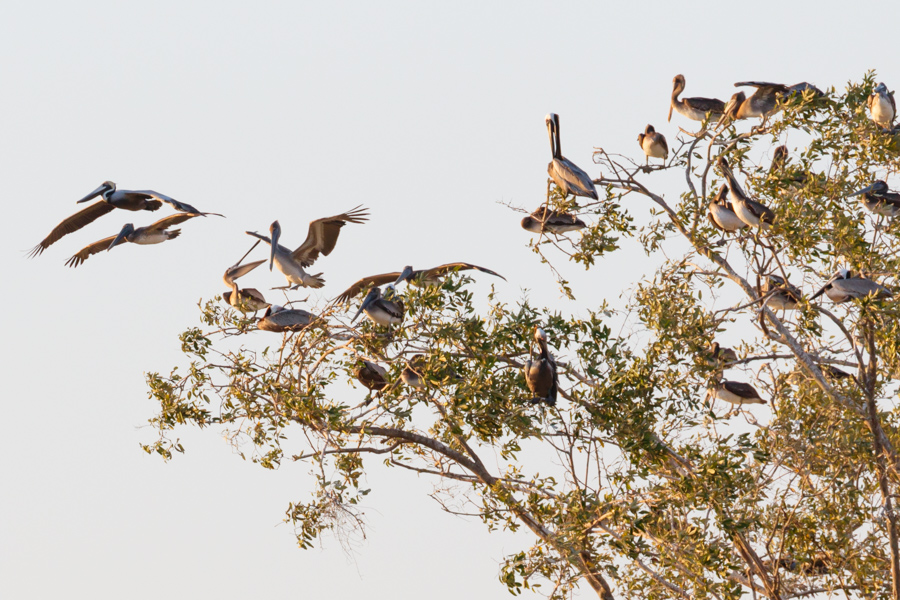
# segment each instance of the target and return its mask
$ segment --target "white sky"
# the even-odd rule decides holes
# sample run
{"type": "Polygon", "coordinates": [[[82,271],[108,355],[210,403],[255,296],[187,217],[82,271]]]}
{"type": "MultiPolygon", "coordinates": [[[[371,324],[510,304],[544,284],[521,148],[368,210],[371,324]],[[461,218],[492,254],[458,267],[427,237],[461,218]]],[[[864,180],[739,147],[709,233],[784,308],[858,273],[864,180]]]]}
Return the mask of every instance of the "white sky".
{"type": "MultiPolygon", "coordinates": [[[[0,3],[0,195],[9,214],[2,249],[4,329],[0,517],[0,596],[7,598],[421,598],[493,598],[507,596],[497,579],[498,563],[529,539],[487,534],[481,524],[446,515],[426,496],[431,484],[394,471],[371,470],[368,537],[349,559],[330,538],[325,551],[296,549],[291,529],[280,522],[289,500],[306,500],[310,479],[305,465],[287,464],[274,473],[241,461],[214,430],[179,432],[189,452],[168,464],[139,450],[154,434],[142,426],[157,410],[147,398],[143,372],[183,364],[177,334],[198,322],[196,302],[224,291],[221,275],[250,245],[245,229],[263,230],[280,218],[287,246],[302,242],[308,221],[364,204],[373,212],[369,224],[347,226],[334,253],[318,263],[327,281],[323,297],[331,298],[361,275],[465,259],[499,271],[510,281],[497,287],[512,302],[528,287],[532,299],[572,312],[618,296],[647,262],[633,244],[588,272],[558,260],[581,302],[562,301],[547,268],[526,247],[529,236],[501,200],[533,209],[542,201],[550,152],[543,117],[549,111],[560,113],[564,154],[596,177],[592,146],[641,156],[635,138],[648,122],[672,139],[684,118],[665,123],[673,75],[685,73],[688,95],[730,97],[735,81],[751,79],[839,86],[874,67],[891,88],[900,84],[894,39],[878,30],[900,16],[897,3],[875,3],[857,11],[844,2],[762,3],[747,9],[720,3],[487,3],[163,2],[85,2],[0,3]],[[71,254],[132,221],[139,226],[163,216],[117,211],[66,237],[34,261],[23,254],[77,207],[73,202],[109,178],[125,189],[153,189],[229,218],[185,222],[180,239],[155,247],[128,246],[94,257],[75,271],[62,265],[71,254]]],[[[259,268],[244,283],[264,290],[284,280],[259,268]]],[[[660,175],[674,200],[681,176],[660,175]]]]}

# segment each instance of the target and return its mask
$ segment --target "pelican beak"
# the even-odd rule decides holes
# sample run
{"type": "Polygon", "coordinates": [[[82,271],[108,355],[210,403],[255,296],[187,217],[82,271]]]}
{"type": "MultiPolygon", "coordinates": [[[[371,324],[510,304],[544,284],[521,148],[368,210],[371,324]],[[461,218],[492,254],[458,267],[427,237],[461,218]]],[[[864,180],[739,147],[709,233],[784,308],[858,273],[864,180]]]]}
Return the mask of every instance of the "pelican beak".
{"type": "Polygon", "coordinates": [[[109,189],[108,184],[104,183],[94,190],[92,192],[76,202],[77,203],[83,203],[88,201],[96,197],[101,194],[108,189],[109,189]]]}
{"type": "Polygon", "coordinates": [[[667,121],[670,122],[673,110],[673,108],[670,103],[667,121]]]}
{"type": "Polygon", "coordinates": [[[280,224],[276,219],[270,227],[271,240],[270,249],[269,269],[272,271],[273,267],[277,244],[281,234],[281,229],[280,224]]]}
{"type": "Polygon", "coordinates": [[[408,281],[412,278],[413,270],[412,266],[406,266],[400,275],[395,281],[392,285],[397,285],[404,281],[408,281]]]}
{"type": "Polygon", "coordinates": [[[860,195],[871,192],[874,188],[876,184],[872,184],[868,186],[849,195],[849,197],[860,195]]]}
{"type": "Polygon", "coordinates": [[[121,230],[117,236],[107,249],[107,251],[120,244],[125,240],[126,236],[134,231],[133,224],[126,224],[121,230]]]}
{"type": "Polygon", "coordinates": [[[376,298],[378,294],[378,287],[373,287],[369,292],[357,312],[351,320],[351,323],[355,321],[363,311],[367,308],[373,303],[376,298]]]}
{"type": "Polygon", "coordinates": [[[230,267],[226,272],[224,278],[228,285],[232,285],[233,281],[245,275],[253,270],[260,265],[267,261],[264,259],[241,265],[230,267]]]}

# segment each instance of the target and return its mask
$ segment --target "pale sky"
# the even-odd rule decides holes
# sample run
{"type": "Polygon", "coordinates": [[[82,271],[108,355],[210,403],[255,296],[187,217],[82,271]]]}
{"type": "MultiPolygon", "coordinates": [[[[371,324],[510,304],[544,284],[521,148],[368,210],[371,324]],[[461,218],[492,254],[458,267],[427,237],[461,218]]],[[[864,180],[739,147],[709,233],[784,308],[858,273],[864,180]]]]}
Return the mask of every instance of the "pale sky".
{"type": "MultiPolygon", "coordinates": [[[[301,243],[309,221],[363,204],[372,210],[370,223],[345,227],[335,252],[316,264],[328,283],[318,298],[332,298],[362,275],[462,260],[497,269],[510,283],[476,275],[481,298],[491,282],[512,303],[528,288],[531,300],[576,313],[631,288],[646,260],[633,242],[589,272],[556,258],[580,301],[562,301],[548,269],[525,247],[530,237],[503,201],[533,209],[543,200],[550,152],[543,115],[559,112],[564,154],[596,178],[601,172],[590,161],[594,145],[642,158],[635,137],[650,122],[673,142],[678,126],[693,127],[677,114],[666,124],[672,76],[685,73],[688,96],[731,97],[734,81],[759,80],[838,87],[874,68],[893,90],[900,82],[894,39],[877,31],[900,16],[897,3],[870,3],[858,11],[844,2],[763,2],[746,9],[724,3],[605,3],[363,2],[168,2],[130,3],[84,1],[0,3],[0,196],[11,215],[2,244],[4,338],[0,516],[0,597],[17,599],[44,598],[374,598],[496,598],[508,595],[496,576],[503,557],[528,546],[530,536],[488,534],[479,522],[446,515],[427,495],[432,483],[370,464],[367,535],[348,556],[327,536],[323,550],[300,551],[282,518],[289,501],[304,501],[311,486],[308,465],[286,463],[274,473],[239,459],[215,429],[177,431],[189,452],[167,464],[140,451],[154,436],[144,425],[157,409],[147,396],[143,373],[184,365],[177,335],[198,322],[197,302],[223,292],[222,273],[251,246],[245,229],[262,231],[279,218],[287,246],[301,243]],[[24,253],[78,207],[74,202],[109,178],[125,189],[152,189],[228,217],[185,222],[180,239],[151,247],[125,246],[70,270],[64,261],[86,244],[116,233],[125,222],[146,225],[164,214],[114,212],[56,243],[40,257],[29,261],[24,253]]],[[[284,279],[260,268],[244,284],[266,290],[284,279]]],[[[673,200],[680,191],[681,173],[656,175],[673,200]]]]}

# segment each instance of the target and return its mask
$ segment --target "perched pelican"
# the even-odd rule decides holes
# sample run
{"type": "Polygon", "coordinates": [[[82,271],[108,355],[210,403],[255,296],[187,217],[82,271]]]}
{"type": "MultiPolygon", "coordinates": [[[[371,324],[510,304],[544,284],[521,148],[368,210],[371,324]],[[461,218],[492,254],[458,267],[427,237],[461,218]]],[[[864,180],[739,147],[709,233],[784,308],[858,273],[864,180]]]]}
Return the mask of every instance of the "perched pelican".
{"type": "Polygon", "coordinates": [[[542,401],[551,406],[555,406],[558,390],[557,365],[547,346],[547,334],[540,328],[535,326],[534,339],[540,346],[540,359],[534,360],[532,356],[525,362],[523,370],[527,386],[534,396],[531,400],[532,405],[542,401]]]}
{"type": "Polygon", "coordinates": [[[245,233],[270,244],[270,271],[275,264],[293,288],[301,286],[321,289],[325,282],[321,277],[321,273],[313,275],[306,273],[303,267],[309,267],[315,262],[320,253],[327,256],[331,253],[335,246],[342,227],[348,223],[363,223],[369,219],[365,208],[359,206],[341,214],[315,220],[310,223],[306,240],[296,249],[292,251],[278,243],[281,233],[281,227],[277,219],[270,227],[271,239],[254,232],[245,233]]]}
{"type": "Polygon", "coordinates": [[[637,140],[646,157],[646,164],[649,164],[649,157],[660,158],[664,161],[668,158],[668,147],[665,137],[660,133],[658,133],[652,125],[648,124],[643,133],[639,134],[637,140]]]}
{"type": "Polygon", "coordinates": [[[287,309],[278,305],[270,305],[266,310],[263,317],[257,322],[258,329],[273,332],[294,332],[301,331],[319,318],[315,315],[307,311],[299,309],[287,309]]]}
{"type": "Polygon", "coordinates": [[[798,308],[802,298],[802,292],[795,286],[791,284],[779,275],[773,274],[769,274],[762,280],[761,290],[763,294],[768,296],[765,304],[771,308],[778,310],[794,310],[798,308]]]}
{"type": "Polygon", "coordinates": [[[867,98],[867,105],[869,109],[871,120],[880,126],[887,129],[891,129],[896,113],[896,106],[893,92],[888,92],[886,85],[882,82],[875,87],[872,94],[867,98]]]}
{"type": "Polygon", "coordinates": [[[222,280],[232,289],[222,294],[224,301],[242,312],[255,312],[267,308],[271,305],[266,302],[264,296],[257,290],[253,288],[239,288],[235,280],[245,275],[260,265],[267,261],[264,259],[258,261],[253,262],[242,265],[235,265],[226,270],[222,280]]]}
{"type": "Polygon", "coordinates": [[[157,244],[178,237],[181,229],[168,230],[169,227],[173,226],[199,215],[195,214],[182,213],[169,216],[159,220],[149,226],[136,228],[130,223],[126,224],[117,235],[102,239],[83,248],[67,260],[66,265],[72,267],[76,267],[80,265],[92,255],[112,248],[126,242],[141,244],[157,244]]]}
{"type": "Polygon", "coordinates": [[[429,285],[439,285],[441,277],[451,272],[465,270],[476,270],[493,275],[505,280],[503,276],[489,269],[465,262],[457,262],[441,265],[430,269],[414,270],[409,265],[401,272],[393,272],[364,277],[353,284],[334,300],[339,303],[347,302],[371,285],[378,286],[388,283],[398,284],[403,281],[414,283],[423,283],[429,285]]]}
{"type": "MultiPolygon", "coordinates": [[[[383,295],[380,288],[376,286],[370,290],[351,322],[356,320],[360,314],[364,312],[369,319],[375,323],[380,325],[387,326],[401,323],[405,314],[405,308],[401,298],[390,299],[383,295]]],[[[395,291],[393,285],[388,285],[386,290],[390,290],[390,296],[394,297],[395,291]]]]}
{"type": "Polygon", "coordinates": [[[598,199],[598,194],[591,178],[581,169],[562,155],[560,141],[559,118],[557,114],[551,112],[545,118],[551,143],[552,159],[548,166],[548,172],[551,178],[566,196],[570,194],[598,199]]]}
{"type": "Polygon", "coordinates": [[[366,406],[372,401],[372,392],[379,393],[388,385],[388,373],[386,369],[377,363],[363,359],[355,372],[356,379],[366,387],[369,391],[365,401],[366,406]]]}
{"type": "Polygon", "coordinates": [[[835,303],[843,303],[852,300],[871,296],[877,299],[890,298],[893,294],[888,288],[869,279],[855,275],[849,269],[842,268],[827,281],[823,287],[809,298],[812,300],[824,294],[835,303]]]}
{"type": "Polygon", "coordinates": [[[802,93],[811,89],[816,96],[824,95],[815,85],[804,82],[790,86],[783,84],[767,82],[746,81],[735,83],[734,87],[755,87],[756,91],[748,98],[742,91],[733,95],[724,112],[728,116],[734,119],[743,119],[759,117],[764,120],[780,111],[779,100],[785,98],[794,93],[802,93]]]}
{"type": "Polygon", "coordinates": [[[851,374],[830,364],[824,363],[818,365],[823,374],[830,379],[839,380],[852,377],[851,374]]]}
{"type": "Polygon", "coordinates": [[[401,374],[402,381],[409,387],[419,390],[425,390],[424,372],[425,362],[425,355],[417,354],[411,357],[407,362],[401,374]]]}
{"type": "Polygon", "coordinates": [[[738,359],[736,352],[732,349],[727,347],[720,347],[719,342],[713,342],[710,347],[709,351],[712,358],[716,363],[728,363],[737,361],[738,359]]]}
{"type": "Polygon", "coordinates": [[[747,224],[739,218],[734,211],[731,203],[727,201],[728,191],[728,185],[722,185],[714,199],[710,202],[709,207],[708,217],[713,226],[724,232],[733,232],[747,227],[747,224]]]}
{"type": "Polygon", "coordinates": [[[900,212],[900,193],[890,191],[885,181],[881,180],[877,180],[868,186],[849,195],[850,197],[862,195],[861,201],[866,209],[875,214],[890,217],[897,216],[900,212]]]}
{"type": "Polygon", "coordinates": [[[158,210],[164,201],[179,211],[188,213],[192,216],[203,216],[210,215],[223,216],[216,213],[202,213],[192,206],[151,190],[118,190],[114,182],[106,181],[89,194],[76,202],[83,203],[100,195],[101,200],[67,218],[55,227],[50,234],[30,251],[29,257],[38,256],[51,245],[66,235],[80,229],[100,217],[118,208],[131,211],[145,210],[150,211],[158,210]]]}
{"type": "Polygon", "coordinates": [[[673,78],[673,88],[668,116],[668,122],[671,118],[673,109],[683,116],[696,121],[703,121],[709,116],[719,116],[723,114],[725,108],[725,104],[722,100],[698,97],[679,99],[679,95],[684,91],[685,85],[685,79],[683,75],[679,74],[673,78]]]}
{"type": "Polygon", "coordinates": [[[734,212],[739,219],[752,227],[757,227],[764,230],[770,228],[775,216],[774,212],[764,205],[749,198],[739,185],[727,163],[724,157],[719,157],[717,164],[725,177],[728,185],[730,198],[734,212]]]}
{"type": "Polygon", "coordinates": [[[750,404],[767,404],[766,400],[762,399],[754,388],[747,383],[731,381],[722,381],[717,383],[708,390],[707,399],[714,397],[735,405],[750,404]]]}
{"type": "Polygon", "coordinates": [[[521,222],[522,228],[533,233],[551,233],[558,235],[565,233],[582,229],[588,226],[585,223],[573,214],[552,210],[543,205],[535,210],[531,215],[524,217],[521,222]]]}

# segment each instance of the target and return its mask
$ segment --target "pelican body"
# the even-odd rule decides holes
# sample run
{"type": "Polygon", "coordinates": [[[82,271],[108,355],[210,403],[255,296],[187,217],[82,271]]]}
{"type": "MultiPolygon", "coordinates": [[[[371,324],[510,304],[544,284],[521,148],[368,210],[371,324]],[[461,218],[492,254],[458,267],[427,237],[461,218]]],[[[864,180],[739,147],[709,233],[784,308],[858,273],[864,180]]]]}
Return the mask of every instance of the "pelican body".
{"type": "Polygon", "coordinates": [[[890,217],[894,217],[900,214],[900,193],[890,191],[887,184],[882,180],[878,180],[868,186],[850,195],[851,197],[861,195],[861,202],[866,209],[875,214],[890,217]]]}
{"type": "Polygon", "coordinates": [[[557,365],[547,346],[547,335],[542,329],[535,327],[534,339],[540,347],[540,357],[536,360],[530,358],[525,362],[523,370],[527,386],[534,396],[531,401],[532,405],[541,402],[555,407],[558,391],[557,365]]]}
{"type": "Polygon", "coordinates": [[[271,305],[266,302],[264,296],[257,290],[253,288],[239,288],[235,280],[245,275],[266,261],[264,259],[242,265],[236,265],[227,269],[223,277],[224,282],[232,289],[223,294],[223,300],[230,305],[244,313],[251,312],[255,312],[267,308],[271,305]]]}
{"type": "Polygon", "coordinates": [[[539,234],[546,233],[551,233],[557,235],[585,228],[587,225],[573,214],[552,210],[547,207],[542,205],[530,215],[523,218],[521,222],[522,228],[528,231],[539,234]]]}
{"type": "Polygon", "coordinates": [[[731,203],[727,201],[728,193],[728,185],[722,185],[719,190],[715,198],[710,202],[709,207],[708,217],[713,226],[724,232],[735,232],[747,227],[747,224],[739,218],[735,212],[731,203]]]}
{"type": "Polygon", "coordinates": [[[896,116],[896,106],[893,92],[888,92],[887,86],[883,82],[874,88],[873,93],[867,98],[867,105],[869,109],[871,120],[883,128],[890,129],[896,116]]]}
{"type": "Polygon", "coordinates": [[[198,215],[182,213],[169,216],[155,222],[149,226],[136,228],[131,223],[125,224],[117,235],[105,238],[83,248],[67,260],[66,265],[74,268],[79,266],[91,256],[105,250],[108,251],[117,246],[127,242],[142,245],[157,244],[178,237],[181,229],[170,230],[167,228],[185,221],[198,215]]]}
{"type": "Polygon", "coordinates": [[[795,286],[786,281],[784,278],[774,274],[768,274],[762,282],[761,291],[768,296],[765,304],[771,308],[778,310],[794,310],[798,308],[802,298],[802,292],[795,286]]]}
{"type": "Polygon", "coordinates": [[[685,79],[683,75],[679,74],[673,78],[673,88],[668,116],[668,122],[671,118],[673,109],[680,114],[692,120],[703,122],[708,116],[715,117],[720,117],[723,113],[725,108],[725,104],[722,100],[698,97],[679,99],[680,94],[684,91],[685,85],[685,79]]]}
{"type": "Polygon", "coordinates": [[[766,400],[761,398],[755,388],[747,383],[731,381],[721,381],[711,388],[708,393],[708,397],[712,396],[719,399],[734,405],[753,404],[767,404],[766,400]]]}
{"type": "Polygon", "coordinates": [[[665,137],[660,133],[658,133],[652,125],[648,124],[643,133],[639,134],[637,140],[646,157],[647,163],[649,163],[649,158],[660,158],[665,161],[668,157],[668,147],[665,137]]]}
{"type": "Polygon", "coordinates": [[[548,166],[548,174],[565,196],[572,195],[598,199],[598,194],[592,180],[587,173],[563,156],[561,152],[559,121],[559,116],[553,112],[544,117],[551,143],[552,159],[548,166]]]}
{"type": "Polygon", "coordinates": [[[870,297],[881,299],[890,297],[894,294],[884,286],[864,277],[854,275],[852,271],[845,269],[840,269],[824,286],[809,299],[812,300],[824,294],[835,303],[839,304],[855,299],[870,297]]]}
{"type": "Polygon", "coordinates": [[[263,317],[257,323],[257,328],[264,331],[277,332],[294,332],[301,331],[319,318],[315,315],[307,311],[299,309],[287,309],[281,306],[275,305],[271,305],[266,310],[263,317]]]}
{"type": "Polygon", "coordinates": [[[769,229],[774,221],[775,216],[774,212],[764,205],[749,198],[738,183],[724,158],[720,157],[717,164],[726,178],[733,210],[737,217],[746,224],[761,229],[769,229]]]}
{"type": "MultiPolygon", "coordinates": [[[[373,287],[367,295],[359,309],[351,321],[355,321],[361,313],[365,313],[370,320],[379,325],[386,326],[400,324],[405,316],[405,308],[401,299],[389,299],[384,296],[379,287],[373,287]]],[[[390,296],[393,296],[394,289],[391,284],[387,287],[391,292],[390,296]]]]}
{"type": "Polygon", "coordinates": [[[465,262],[457,262],[442,265],[428,269],[413,270],[411,266],[406,266],[402,272],[393,272],[364,277],[357,281],[336,298],[335,302],[348,302],[366,289],[370,285],[378,286],[390,283],[396,285],[403,281],[410,283],[429,285],[440,285],[442,277],[451,272],[466,270],[475,270],[493,275],[505,280],[503,276],[489,269],[465,262]]]}
{"type": "MultiPolygon", "coordinates": [[[[362,360],[362,364],[358,366],[354,374],[357,380],[361,383],[371,392],[381,392],[388,384],[388,373],[386,369],[380,365],[374,362],[366,360],[362,360]]],[[[371,397],[367,397],[366,404],[371,403],[371,397]]]]}
{"type": "Polygon", "coordinates": [[[419,390],[425,390],[425,386],[424,373],[425,359],[424,355],[418,354],[413,356],[407,361],[406,365],[401,373],[401,380],[409,387],[419,390]]]}
{"type": "Polygon", "coordinates": [[[734,362],[738,360],[736,352],[731,348],[725,347],[721,347],[718,342],[713,342],[710,347],[710,351],[713,361],[720,364],[734,362]]]}

